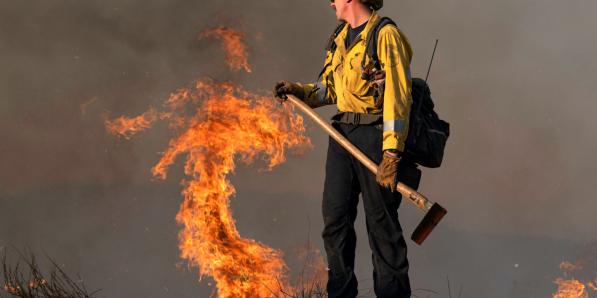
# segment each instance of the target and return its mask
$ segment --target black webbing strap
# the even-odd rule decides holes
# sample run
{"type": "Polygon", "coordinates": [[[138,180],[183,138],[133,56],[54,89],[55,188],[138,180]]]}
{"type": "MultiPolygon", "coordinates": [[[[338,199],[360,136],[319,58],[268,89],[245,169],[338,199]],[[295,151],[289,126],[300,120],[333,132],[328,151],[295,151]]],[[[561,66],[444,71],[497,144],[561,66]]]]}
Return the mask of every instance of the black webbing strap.
{"type": "Polygon", "coordinates": [[[377,70],[381,70],[381,66],[379,60],[377,52],[377,48],[379,31],[386,25],[392,25],[396,26],[395,22],[391,20],[391,19],[387,17],[383,17],[378,21],[368,33],[366,40],[366,53],[363,57],[362,64],[361,62],[362,69],[365,69],[365,60],[368,55],[370,59],[373,62],[374,66],[377,70]]]}
{"type": "Polygon", "coordinates": [[[370,125],[379,124],[383,123],[383,116],[380,114],[367,114],[363,113],[345,112],[340,112],[332,117],[332,120],[344,123],[352,124],[357,125],[370,125]]]}

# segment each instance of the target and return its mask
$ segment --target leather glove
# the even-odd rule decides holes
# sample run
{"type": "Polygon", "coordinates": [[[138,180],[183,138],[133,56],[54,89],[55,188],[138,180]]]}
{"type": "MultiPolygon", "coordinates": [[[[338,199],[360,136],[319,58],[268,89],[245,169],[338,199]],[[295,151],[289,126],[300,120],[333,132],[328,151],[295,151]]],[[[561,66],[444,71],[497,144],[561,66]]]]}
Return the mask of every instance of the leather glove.
{"type": "Polygon", "coordinates": [[[295,83],[292,83],[288,81],[281,81],[276,83],[275,87],[273,92],[275,97],[281,102],[285,101],[287,99],[286,95],[291,94],[295,96],[300,100],[304,101],[305,93],[303,87],[295,83]]]}
{"type": "Polygon", "coordinates": [[[378,167],[377,173],[376,180],[382,187],[390,188],[394,193],[397,189],[397,177],[398,165],[401,158],[397,151],[395,154],[388,150],[385,150],[383,154],[382,160],[378,167]]]}

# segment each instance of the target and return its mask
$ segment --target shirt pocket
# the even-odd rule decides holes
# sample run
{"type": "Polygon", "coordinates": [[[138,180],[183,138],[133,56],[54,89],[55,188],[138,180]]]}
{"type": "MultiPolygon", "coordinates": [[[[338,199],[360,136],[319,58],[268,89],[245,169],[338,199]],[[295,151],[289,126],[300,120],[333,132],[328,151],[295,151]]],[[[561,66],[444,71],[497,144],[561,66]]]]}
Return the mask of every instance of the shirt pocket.
{"type": "Polygon", "coordinates": [[[344,64],[343,73],[343,79],[346,91],[347,91],[357,96],[362,96],[366,94],[369,88],[368,83],[361,78],[362,74],[361,63],[362,65],[363,52],[359,51],[349,55],[346,59],[344,64]]]}

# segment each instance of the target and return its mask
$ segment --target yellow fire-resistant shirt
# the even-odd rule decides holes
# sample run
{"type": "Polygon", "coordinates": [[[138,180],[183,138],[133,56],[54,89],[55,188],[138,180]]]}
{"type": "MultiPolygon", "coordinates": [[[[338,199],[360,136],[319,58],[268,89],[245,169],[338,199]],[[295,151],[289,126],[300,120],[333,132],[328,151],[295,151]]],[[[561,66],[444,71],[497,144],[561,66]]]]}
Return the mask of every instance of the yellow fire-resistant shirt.
{"type": "MultiPolygon", "coordinates": [[[[317,107],[336,103],[339,112],[348,112],[378,114],[383,113],[383,150],[390,149],[404,150],[408,129],[408,123],[411,104],[412,106],[410,63],[413,54],[408,40],[396,26],[386,25],[379,31],[377,48],[379,61],[385,74],[385,88],[382,108],[375,107],[374,91],[367,81],[361,78],[362,72],[361,63],[366,51],[366,38],[368,33],[381,17],[374,11],[364,29],[355,39],[348,49],[345,46],[345,41],[348,31],[348,25],[337,35],[335,42],[337,47],[334,53],[327,52],[323,71],[319,82],[312,84],[303,85],[305,93],[309,96],[304,100],[310,107],[317,107]]],[[[367,56],[366,65],[371,63],[367,56]]]]}

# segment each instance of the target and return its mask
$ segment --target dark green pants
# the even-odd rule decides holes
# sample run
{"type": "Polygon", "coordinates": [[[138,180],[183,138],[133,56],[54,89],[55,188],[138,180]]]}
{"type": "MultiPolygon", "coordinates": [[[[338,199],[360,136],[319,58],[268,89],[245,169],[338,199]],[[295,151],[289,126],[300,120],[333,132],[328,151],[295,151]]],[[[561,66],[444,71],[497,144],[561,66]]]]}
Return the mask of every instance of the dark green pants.
{"type": "MultiPolygon", "coordinates": [[[[330,138],[327,157],[322,211],[324,220],[324,229],[322,234],[326,251],[329,270],[327,289],[330,298],[341,297],[356,297],[358,284],[354,272],[354,265],[356,238],[354,223],[356,218],[359,195],[362,194],[370,247],[372,251],[374,288],[377,297],[410,297],[411,292],[408,273],[407,248],[401,227],[399,223],[397,210],[401,201],[401,195],[379,186],[375,180],[375,176],[336,142],[330,138]]],[[[371,125],[356,125],[334,122],[333,126],[378,165],[382,155],[382,130],[371,125]]],[[[399,180],[416,189],[420,179],[420,172],[414,164],[404,161],[399,165],[399,180]]]]}

